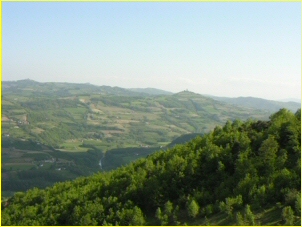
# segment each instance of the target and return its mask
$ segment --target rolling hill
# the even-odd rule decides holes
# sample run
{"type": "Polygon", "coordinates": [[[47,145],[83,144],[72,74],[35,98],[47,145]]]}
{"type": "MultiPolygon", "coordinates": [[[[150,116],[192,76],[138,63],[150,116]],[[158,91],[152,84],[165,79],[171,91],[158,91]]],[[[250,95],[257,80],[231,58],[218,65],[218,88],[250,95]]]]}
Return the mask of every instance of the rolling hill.
{"type": "Polygon", "coordinates": [[[222,126],[227,121],[252,119],[267,120],[269,116],[268,111],[230,105],[192,92],[187,91],[166,95],[153,95],[116,87],[98,86],[87,84],[53,83],[40,83],[30,80],[23,80],[12,82],[2,81],[2,192],[6,197],[21,189],[26,190],[33,187],[44,188],[51,185],[55,182],[69,180],[82,176],[87,176],[99,171],[111,170],[151,154],[156,150],[193,138],[189,135],[201,135],[212,130],[217,126],[222,126]]]}
{"type": "Polygon", "coordinates": [[[109,172],[99,173],[92,176],[79,178],[74,181],[59,183],[44,190],[32,189],[25,193],[20,192],[15,194],[12,198],[2,202],[2,225],[64,225],[68,226],[81,225],[215,225],[301,225],[301,110],[294,114],[285,108],[270,116],[270,121],[251,120],[244,122],[238,120],[226,122],[222,127],[217,127],[212,131],[185,144],[177,146],[166,151],[158,151],[146,158],[140,159],[128,165],[109,172]]]}
{"type": "Polygon", "coordinates": [[[40,83],[28,80],[13,82],[3,82],[2,105],[2,138],[6,140],[12,138],[31,140],[60,149],[65,150],[76,147],[83,151],[79,145],[86,147],[94,141],[94,145],[103,150],[121,147],[158,146],[165,145],[180,135],[190,133],[202,133],[210,131],[217,125],[221,125],[227,120],[255,118],[260,119],[268,119],[269,113],[265,111],[261,111],[250,108],[232,106],[192,92],[182,92],[171,95],[142,96],[138,93],[117,87],[97,86],[86,84],[48,83],[40,83]]]}
{"type": "Polygon", "coordinates": [[[129,90],[141,93],[145,93],[151,95],[171,95],[174,93],[166,91],[160,89],[152,88],[129,88],[131,89],[127,89],[129,90]]]}

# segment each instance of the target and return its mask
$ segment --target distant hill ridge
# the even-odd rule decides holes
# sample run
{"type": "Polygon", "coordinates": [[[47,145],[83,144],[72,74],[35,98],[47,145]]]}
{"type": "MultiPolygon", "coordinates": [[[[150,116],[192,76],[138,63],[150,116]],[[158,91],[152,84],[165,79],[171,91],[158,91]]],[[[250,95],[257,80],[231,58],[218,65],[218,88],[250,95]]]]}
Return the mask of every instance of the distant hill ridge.
{"type": "Polygon", "coordinates": [[[127,89],[135,92],[144,93],[146,93],[152,95],[171,95],[174,93],[167,91],[163,90],[154,88],[129,88],[131,89],[127,89]]]}
{"type": "Polygon", "coordinates": [[[73,94],[65,90],[67,89],[73,89],[77,90],[81,89],[83,94],[89,94],[93,93],[98,94],[117,95],[126,96],[143,96],[174,95],[186,95],[194,95],[203,96],[226,103],[234,105],[257,109],[266,110],[272,113],[277,111],[282,108],[286,108],[294,112],[301,108],[301,103],[292,101],[294,99],[288,99],[281,101],[269,100],[261,98],[253,97],[236,97],[238,98],[221,97],[210,95],[199,94],[185,90],[177,93],[174,93],[167,91],[155,88],[132,88],[128,89],[115,86],[114,87],[103,85],[101,86],[93,85],[89,83],[78,83],[56,82],[49,82],[41,83],[33,80],[27,79],[22,80],[14,81],[3,81],[2,86],[3,92],[7,92],[7,88],[11,89],[15,89],[36,88],[36,90],[32,90],[33,93],[37,93],[46,92],[47,94],[52,93],[52,95],[60,94],[61,97],[64,93],[66,97],[73,94]]]}
{"type": "Polygon", "coordinates": [[[301,103],[301,99],[292,98],[288,98],[286,99],[278,100],[276,101],[285,102],[290,102],[301,103]]]}
{"type": "Polygon", "coordinates": [[[290,110],[293,112],[297,111],[301,107],[301,103],[294,102],[290,101],[291,102],[284,102],[271,100],[261,99],[263,98],[248,97],[244,97],[230,98],[226,97],[208,96],[216,100],[238,106],[242,106],[250,108],[254,108],[263,110],[267,110],[271,112],[275,112],[282,108],[285,108],[290,110]]]}

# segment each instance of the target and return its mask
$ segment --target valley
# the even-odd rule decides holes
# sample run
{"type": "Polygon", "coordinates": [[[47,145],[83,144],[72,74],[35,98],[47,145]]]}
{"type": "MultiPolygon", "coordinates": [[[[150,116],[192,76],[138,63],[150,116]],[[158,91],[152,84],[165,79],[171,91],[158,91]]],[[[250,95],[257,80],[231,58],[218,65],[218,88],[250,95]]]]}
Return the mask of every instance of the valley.
{"type": "MultiPolygon", "coordinates": [[[[238,120],[228,121],[222,126],[217,126],[211,132],[200,135],[195,134],[181,137],[170,144],[174,147],[165,150],[151,151],[149,155],[141,151],[145,148],[111,150],[106,152],[109,162],[115,160],[120,167],[110,171],[103,171],[86,176],[78,177],[74,180],[61,182],[58,175],[52,174],[50,169],[44,172],[44,179],[56,178],[57,183],[44,189],[33,188],[24,192],[16,192],[12,197],[2,200],[2,208],[1,225],[44,225],[48,226],[127,225],[215,225],[275,225],[301,225],[301,109],[294,114],[285,108],[271,115],[268,121],[252,120],[242,121],[238,120]],[[124,165],[125,160],[140,155],[144,156],[128,164],[124,165]],[[172,145],[188,139],[191,141],[178,145],[172,145]]],[[[33,163],[57,165],[55,171],[59,172],[67,170],[62,165],[75,166],[74,171],[81,170],[85,164],[81,165],[67,161],[76,156],[67,156],[70,152],[44,150],[40,151],[20,150],[16,148],[12,150],[5,150],[4,156],[13,152],[15,157],[21,162],[29,161],[28,154],[36,154],[36,159],[33,163]]],[[[37,172],[27,172],[17,171],[16,174],[26,182],[30,182],[37,172]]],[[[80,156],[78,161],[84,161],[88,156],[80,156]]],[[[88,152],[77,152],[73,154],[82,154],[88,152]]]]}
{"type": "Polygon", "coordinates": [[[80,176],[87,176],[100,171],[108,171],[149,155],[158,150],[164,150],[173,145],[183,143],[212,130],[217,126],[236,119],[245,120],[250,119],[267,120],[270,114],[269,110],[259,110],[254,108],[236,106],[222,102],[188,91],[184,91],[174,94],[158,90],[131,89],[83,84],[55,83],[39,83],[28,79],[14,82],[3,82],[2,103],[2,191],[4,196],[10,196],[17,191],[24,191],[33,187],[44,188],[50,186],[56,182],[75,179],[80,176]],[[184,139],[187,135],[188,139],[184,139]]]}

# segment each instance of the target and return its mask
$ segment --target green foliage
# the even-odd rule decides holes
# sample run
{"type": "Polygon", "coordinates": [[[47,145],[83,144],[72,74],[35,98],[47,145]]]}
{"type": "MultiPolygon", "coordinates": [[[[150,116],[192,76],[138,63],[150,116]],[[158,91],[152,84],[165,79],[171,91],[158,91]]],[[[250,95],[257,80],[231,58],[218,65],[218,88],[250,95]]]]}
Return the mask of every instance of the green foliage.
{"type": "Polygon", "coordinates": [[[220,202],[219,206],[220,210],[224,212],[230,217],[234,216],[233,215],[233,210],[236,209],[240,208],[243,202],[242,200],[242,196],[240,195],[236,196],[238,197],[232,198],[227,198],[226,197],[225,202],[220,202]]]}
{"type": "Polygon", "coordinates": [[[265,175],[269,176],[270,175],[274,172],[275,168],[275,164],[277,155],[276,154],[278,150],[278,144],[276,140],[275,140],[273,136],[269,136],[269,138],[263,141],[260,148],[259,149],[260,154],[259,155],[259,161],[260,169],[264,171],[265,171],[265,175]]]}
{"type": "Polygon", "coordinates": [[[255,218],[256,220],[255,216],[251,210],[250,205],[246,204],[245,209],[244,207],[243,216],[241,212],[237,212],[235,217],[236,225],[239,226],[243,226],[245,225],[252,226],[256,225],[255,218]]]}
{"type": "Polygon", "coordinates": [[[240,212],[237,212],[236,215],[236,225],[238,226],[242,226],[246,225],[246,224],[242,215],[240,212]]]}
{"type": "Polygon", "coordinates": [[[296,214],[299,215],[301,214],[301,191],[297,197],[296,195],[295,206],[294,204],[296,214]]]}
{"type": "Polygon", "coordinates": [[[244,212],[244,216],[245,222],[249,225],[254,226],[255,224],[255,217],[253,213],[250,208],[250,205],[247,204],[245,207],[244,212]]]}
{"type": "Polygon", "coordinates": [[[300,193],[301,194],[297,189],[291,189],[285,188],[287,189],[283,190],[284,194],[285,204],[290,206],[293,207],[294,207],[296,202],[301,197],[300,193]]]}
{"type": "Polygon", "coordinates": [[[200,207],[199,209],[199,206],[195,200],[191,200],[187,206],[187,210],[189,217],[194,218],[198,215],[200,207]]]}
{"type": "Polygon", "coordinates": [[[173,203],[172,203],[169,201],[167,201],[164,206],[164,213],[169,216],[172,214],[173,210],[173,203]]]}
{"type": "Polygon", "coordinates": [[[238,121],[226,123],[225,127],[196,138],[188,143],[163,151],[158,151],[146,158],[140,159],[128,165],[109,172],[101,172],[88,177],[83,177],[71,182],[58,183],[44,190],[36,189],[31,190],[26,193],[17,193],[3,206],[2,215],[2,225],[153,225],[177,225],[181,223],[194,224],[201,223],[199,214],[205,215],[210,219],[216,215],[227,217],[221,224],[254,225],[259,223],[263,225],[268,223],[281,224],[296,224],[300,219],[301,170],[299,163],[301,150],[297,146],[299,136],[292,136],[287,142],[283,140],[281,134],[291,135],[281,129],[285,124],[287,128],[294,128],[297,121],[296,116],[289,112],[282,110],[273,116],[269,122],[257,122],[253,121],[243,122],[238,121]],[[261,219],[257,212],[270,208],[279,214],[261,219]],[[278,162],[277,154],[281,154],[282,160],[278,162]],[[281,207],[284,207],[280,216],[281,207]]]}
{"type": "Polygon", "coordinates": [[[177,214],[179,210],[179,208],[177,205],[174,209],[173,204],[173,203],[169,201],[167,201],[164,205],[164,207],[163,212],[162,212],[160,207],[157,208],[155,213],[155,217],[157,221],[157,224],[162,225],[178,225],[179,223],[177,220],[177,214]]]}
{"type": "Polygon", "coordinates": [[[155,214],[155,218],[159,221],[158,222],[157,224],[161,225],[165,225],[167,221],[163,220],[166,218],[163,218],[163,214],[162,213],[161,208],[158,207],[156,210],[155,214]]]}
{"type": "Polygon", "coordinates": [[[213,204],[209,204],[205,206],[204,210],[204,214],[206,215],[210,215],[214,213],[215,212],[216,212],[215,206],[213,204]]]}
{"type": "Polygon", "coordinates": [[[211,224],[206,216],[205,217],[205,226],[210,226],[211,224]]]}
{"type": "Polygon", "coordinates": [[[289,206],[287,206],[283,208],[282,211],[282,220],[284,221],[284,225],[289,226],[293,225],[294,223],[294,213],[291,207],[289,206]]]}

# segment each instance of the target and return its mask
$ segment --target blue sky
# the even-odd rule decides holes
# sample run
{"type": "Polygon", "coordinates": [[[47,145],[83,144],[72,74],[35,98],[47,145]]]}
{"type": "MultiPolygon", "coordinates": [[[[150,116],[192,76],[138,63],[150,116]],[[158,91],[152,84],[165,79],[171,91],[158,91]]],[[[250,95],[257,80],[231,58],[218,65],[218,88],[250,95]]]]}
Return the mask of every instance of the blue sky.
{"type": "Polygon", "coordinates": [[[124,88],[151,87],[177,92],[187,89],[196,93],[230,97],[251,96],[269,99],[301,98],[301,3],[254,3],[228,2],[224,3],[206,2],[176,2],[172,3],[132,2],[82,2],[78,3],[64,2],[2,2],[2,80],[32,79],[41,82],[71,82],[124,87],[124,88]]]}

